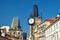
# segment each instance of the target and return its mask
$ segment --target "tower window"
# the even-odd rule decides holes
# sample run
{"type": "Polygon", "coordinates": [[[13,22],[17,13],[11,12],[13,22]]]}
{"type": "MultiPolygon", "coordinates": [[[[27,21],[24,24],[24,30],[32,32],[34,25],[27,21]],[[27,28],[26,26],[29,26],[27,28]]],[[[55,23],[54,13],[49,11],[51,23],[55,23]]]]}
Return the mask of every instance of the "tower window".
{"type": "Polygon", "coordinates": [[[20,32],[17,33],[20,34],[20,32]]]}
{"type": "Polygon", "coordinates": [[[13,33],[16,34],[16,32],[13,33]]]}

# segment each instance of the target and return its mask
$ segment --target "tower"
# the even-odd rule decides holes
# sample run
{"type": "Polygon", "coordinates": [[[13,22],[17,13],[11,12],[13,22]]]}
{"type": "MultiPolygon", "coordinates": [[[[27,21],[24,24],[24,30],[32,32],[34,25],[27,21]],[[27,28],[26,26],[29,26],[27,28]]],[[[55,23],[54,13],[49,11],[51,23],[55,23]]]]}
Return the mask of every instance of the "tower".
{"type": "Polygon", "coordinates": [[[42,21],[42,12],[40,12],[40,17],[38,11],[38,7],[35,3],[35,5],[33,5],[33,14],[32,12],[30,17],[36,18],[35,19],[35,23],[37,23],[35,24],[40,23],[41,25],[42,21]]]}
{"type": "Polygon", "coordinates": [[[10,31],[10,35],[12,35],[18,37],[19,40],[22,40],[22,32],[19,19],[17,18],[19,17],[14,17],[12,23],[12,24],[9,30],[10,31]]]}
{"type": "Polygon", "coordinates": [[[38,8],[36,4],[34,7],[33,16],[35,20],[35,22],[33,26],[30,26],[30,30],[31,29],[33,28],[34,29],[29,31],[33,34],[31,35],[34,35],[34,40],[44,40],[45,37],[44,32],[45,34],[44,29],[44,25],[42,23],[42,12],[40,12],[40,17],[38,14],[38,8]],[[31,32],[32,30],[33,32],[34,33],[31,32]],[[41,27],[41,25],[42,25],[42,26],[41,27]],[[40,31],[41,31],[41,32],[40,33],[40,31]]]}
{"type": "MultiPolygon", "coordinates": [[[[30,25],[30,31],[29,40],[38,40],[37,36],[35,35],[39,35],[37,33],[38,29],[37,31],[38,25],[40,25],[42,22],[42,16],[41,18],[42,15],[39,16],[38,11],[38,7],[35,3],[35,5],[33,5],[33,12],[30,16],[30,20],[32,17],[34,20],[34,24],[32,25],[30,25]]],[[[42,14],[42,13],[41,12],[41,14],[42,14]]],[[[31,21],[32,23],[32,20],[31,21]]]]}

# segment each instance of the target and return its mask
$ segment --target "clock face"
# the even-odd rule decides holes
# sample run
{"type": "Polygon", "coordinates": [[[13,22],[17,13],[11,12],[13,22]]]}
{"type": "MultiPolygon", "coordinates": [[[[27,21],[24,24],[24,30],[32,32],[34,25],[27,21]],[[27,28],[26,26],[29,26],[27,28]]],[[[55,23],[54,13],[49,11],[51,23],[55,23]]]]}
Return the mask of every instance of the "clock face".
{"type": "Polygon", "coordinates": [[[34,24],[34,18],[30,18],[28,22],[30,23],[28,24],[34,24]]]}

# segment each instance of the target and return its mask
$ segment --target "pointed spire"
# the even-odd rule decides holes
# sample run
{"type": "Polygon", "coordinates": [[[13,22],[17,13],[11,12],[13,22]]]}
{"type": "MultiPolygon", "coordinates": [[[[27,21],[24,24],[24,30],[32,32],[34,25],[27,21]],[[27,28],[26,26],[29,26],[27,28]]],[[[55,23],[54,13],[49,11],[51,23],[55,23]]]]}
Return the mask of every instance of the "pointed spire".
{"type": "Polygon", "coordinates": [[[19,17],[14,17],[12,23],[11,28],[20,28],[20,22],[18,18],[19,17]]]}
{"type": "Polygon", "coordinates": [[[33,17],[38,17],[38,8],[36,4],[33,6],[33,17]]]}

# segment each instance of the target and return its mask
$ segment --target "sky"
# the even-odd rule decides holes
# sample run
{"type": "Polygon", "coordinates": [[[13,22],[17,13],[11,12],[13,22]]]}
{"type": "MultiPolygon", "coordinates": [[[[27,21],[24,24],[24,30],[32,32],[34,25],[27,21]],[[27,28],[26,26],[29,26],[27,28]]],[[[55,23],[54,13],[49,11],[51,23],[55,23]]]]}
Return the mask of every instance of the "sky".
{"type": "Polygon", "coordinates": [[[12,20],[15,16],[18,16],[19,20],[20,18],[20,23],[22,30],[22,32],[27,32],[25,33],[29,34],[29,28],[30,30],[28,23],[28,18],[29,18],[31,13],[33,9],[33,5],[36,4],[37,4],[38,8],[38,12],[40,16],[40,12],[42,12],[42,15],[43,21],[47,19],[48,18],[56,17],[56,15],[60,13],[60,0],[0,0],[0,26],[11,26],[12,20]]]}

